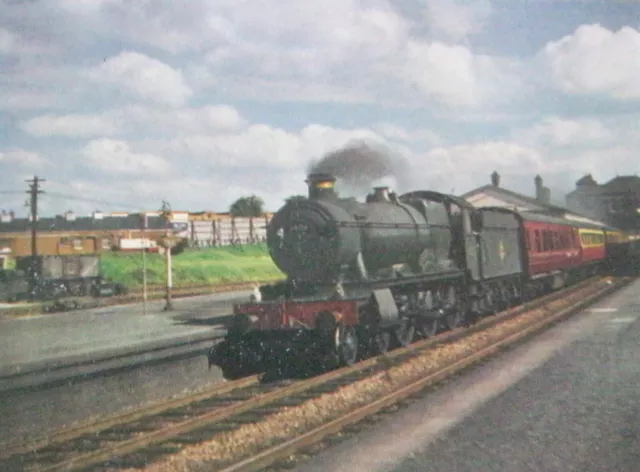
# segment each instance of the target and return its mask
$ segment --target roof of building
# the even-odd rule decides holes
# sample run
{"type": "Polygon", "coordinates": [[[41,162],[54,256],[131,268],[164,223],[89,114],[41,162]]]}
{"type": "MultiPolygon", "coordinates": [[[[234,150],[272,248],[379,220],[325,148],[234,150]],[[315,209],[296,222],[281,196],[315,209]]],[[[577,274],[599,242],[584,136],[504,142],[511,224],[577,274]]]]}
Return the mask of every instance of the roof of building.
{"type": "Polygon", "coordinates": [[[576,182],[576,186],[596,186],[598,185],[596,181],[593,178],[591,174],[586,174],[576,182]]]}
{"type": "MultiPolygon", "coordinates": [[[[602,223],[581,213],[562,207],[544,202],[532,197],[525,195],[492,184],[488,184],[472,190],[461,196],[465,199],[470,199],[474,196],[482,194],[488,195],[515,207],[521,207],[521,211],[542,215],[558,217],[589,223],[602,225],[602,223]]],[[[535,180],[542,184],[541,180],[537,175],[535,180]]]]}
{"type": "Polygon", "coordinates": [[[628,176],[617,176],[605,184],[600,186],[605,189],[609,192],[632,191],[640,191],[640,177],[633,175],[628,176]]]}
{"type": "MultiPolygon", "coordinates": [[[[61,215],[51,218],[40,218],[37,222],[37,230],[42,231],[106,231],[129,230],[138,230],[143,228],[144,220],[144,215],[138,214],[130,214],[123,216],[105,216],[101,218],[90,217],[77,217],[74,219],[68,219],[61,215]]],[[[0,233],[10,233],[28,231],[31,227],[29,218],[15,218],[8,222],[0,222],[0,233]]],[[[147,216],[147,229],[161,229],[166,228],[166,224],[165,219],[161,216],[147,216]]]]}
{"type": "Polygon", "coordinates": [[[472,190],[460,196],[465,199],[469,199],[471,197],[482,193],[491,195],[495,197],[500,198],[514,205],[529,206],[536,210],[551,213],[563,214],[568,211],[565,208],[554,205],[544,203],[536,199],[501,187],[497,187],[491,184],[488,184],[472,190]]]}
{"type": "Polygon", "coordinates": [[[610,194],[630,192],[636,193],[640,192],[640,177],[636,175],[618,176],[603,184],[599,184],[592,178],[591,174],[587,174],[576,182],[576,189],[570,192],[569,196],[580,194],[584,192],[591,194],[610,194]]]}

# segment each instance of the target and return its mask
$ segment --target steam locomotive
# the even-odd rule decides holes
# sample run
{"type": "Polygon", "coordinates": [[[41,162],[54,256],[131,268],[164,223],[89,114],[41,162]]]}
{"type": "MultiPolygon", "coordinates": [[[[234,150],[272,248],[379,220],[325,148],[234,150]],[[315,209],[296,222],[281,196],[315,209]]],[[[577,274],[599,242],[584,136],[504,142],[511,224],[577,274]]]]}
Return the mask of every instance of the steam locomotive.
{"type": "Polygon", "coordinates": [[[433,336],[441,329],[451,329],[573,283],[581,279],[616,266],[628,259],[629,236],[618,229],[531,212],[519,212],[503,208],[476,208],[461,198],[432,191],[415,191],[399,196],[386,187],[375,187],[364,203],[352,198],[340,198],[335,190],[336,180],[331,174],[312,174],[308,176],[308,198],[290,199],[273,217],[267,231],[267,243],[273,262],[288,276],[284,282],[260,287],[259,300],[235,305],[233,320],[223,341],[213,347],[208,354],[209,364],[219,366],[226,378],[235,378],[285,366],[297,369],[314,365],[331,366],[350,365],[362,358],[383,353],[392,348],[407,345],[417,338],[433,336]]]}

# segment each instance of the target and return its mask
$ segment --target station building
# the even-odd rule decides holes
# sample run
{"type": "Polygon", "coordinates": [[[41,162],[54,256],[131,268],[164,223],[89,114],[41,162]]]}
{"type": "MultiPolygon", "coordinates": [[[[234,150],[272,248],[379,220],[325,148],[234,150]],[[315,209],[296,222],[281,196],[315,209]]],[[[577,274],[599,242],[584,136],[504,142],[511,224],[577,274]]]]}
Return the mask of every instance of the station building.
{"type": "Polygon", "coordinates": [[[525,211],[536,212],[577,221],[599,224],[606,223],[602,219],[555,205],[550,203],[550,189],[544,186],[543,180],[539,175],[535,176],[533,183],[534,196],[528,196],[505,188],[500,185],[500,176],[495,170],[491,175],[489,184],[476,188],[460,196],[476,207],[485,207],[490,206],[503,207],[518,211],[525,211]]]}

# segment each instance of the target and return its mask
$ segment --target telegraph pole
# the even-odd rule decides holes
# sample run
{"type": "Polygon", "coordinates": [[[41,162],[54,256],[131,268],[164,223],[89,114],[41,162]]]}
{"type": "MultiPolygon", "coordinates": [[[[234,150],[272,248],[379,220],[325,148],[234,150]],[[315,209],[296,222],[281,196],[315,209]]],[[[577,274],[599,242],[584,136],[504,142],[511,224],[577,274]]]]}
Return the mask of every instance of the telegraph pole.
{"type": "Polygon", "coordinates": [[[29,185],[29,189],[25,192],[30,195],[31,230],[31,251],[30,278],[31,290],[35,290],[37,265],[36,256],[37,258],[37,228],[38,206],[38,195],[44,193],[40,188],[40,183],[46,181],[35,176],[34,178],[26,181],[29,185]]]}
{"type": "Polygon", "coordinates": [[[148,298],[147,287],[147,276],[146,255],[148,248],[148,242],[147,238],[146,231],[148,227],[148,217],[144,213],[143,218],[142,244],[141,242],[142,250],[142,255],[143,277],[143,314],[146,315],[147,313],[147,302],[148,298]]]}
{"type": "Polygon", "coordinates": [[[167,277],[166,288],[166,304],[163,310],[168,311],[172,310],[172,300],[171,296],[172,284],[172,270],[171,251],[173,244],[169,228],[170,222],[171,209],[169,203],[166,201],[162,201],[162,214],[165,219],[166,229],[166,235],[164,243],[166,260],[167,277]]]}

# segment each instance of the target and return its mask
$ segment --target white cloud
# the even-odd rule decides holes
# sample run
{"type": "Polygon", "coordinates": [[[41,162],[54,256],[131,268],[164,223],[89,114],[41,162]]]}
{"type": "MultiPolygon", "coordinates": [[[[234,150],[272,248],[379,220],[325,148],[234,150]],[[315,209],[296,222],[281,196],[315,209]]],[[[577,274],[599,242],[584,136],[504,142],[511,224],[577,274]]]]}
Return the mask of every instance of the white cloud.
{"type": "Polygon", "coordinates": [[[116,122],[112,118],[101,115],[91,115],[71,114],[69,115],[45,115],[33,118],[21,123],[21,128],[26,132],[34,136],[41,137],[54,136],[79,137],[106,136],[117,134],[119,130],[116,122]]]}
{"type": "Polygon", "coordinates": [[[15,39],[13,34],[8,30],[4,28],[0,28],[0,54],[8,54],[12,52],[14,48],[15,44],[15,39]]]}
{"type": "Polygon", "coordinates": [[[50,164],[47,158],[38,153],[21,149],[14,149],[3,152],[0,152],[0,165],[12,165],[26,170],[46,167],[50,164]]]}
{"type": "MultiPolygon", "coordinates": [[[[231,0],[178,2],[167,0],[137,2],[134,6],[123,0],[77,1],[65,0],[36,9],[20,1],[0,14],[0,123],[4,148],[0,162],[5,173],[35,171],[37,163],[52,163],[45,176],[52,187],[66,182],[74,193],[154,207],[165,197],[184,208],[224,209],[236,197],[253,192],[264,196],[272,210],[290,193],[305,192],[304,176],[310,162],[359,138],[381,143],[411,161],[416,187],[461,192],[488,182],[494,168],[509,182],[524,182],[526,192],[536,171],[565,185],[587,169],[604,176],[611,172],[636,172],[638,116],[615,120],[605,114],[620,109],[633,112],[640,95],[638,29],[611,30],[588,24],[553,38],[532,18],[537,40],[548,43],[531,57],[502,57],[491,47],[512,39],[503,19],[509,8],[492,9],[488,2],[447,0],[396,2],[385,0],[332,0],[323,3],[277,0],[246,3],[231,0]],[[568,107],[587,102],[569,96],[596,94],[598,120],[568,107]],[[607,96],[623,103],[607,111],[607,96]],[[28,138],[30,150],[12,151],[28,138]],[[65,140],[35,139],[63,135],[65,140]],[[552,83],[560,93],[547,94],[552,83]],[[489,29],[495,18],[496,32],[489,29]]],[[[525,37],[519,32],[507,49],[513,52],[525,37]]]]}
{"type": "Polygon", "coordinates": [[[516,141],[535,146],[555,146],[559,147],[576,146],[589,146],[606,144],[610,143],[613,137],[611,131],[606,127],[598,119],[582,119],[578,120],[566,119],[555,117],[548,117],[530,127],[526,128],[517,129],[512,132],[512,136],[516,141]]]}
{"type": "Polygon", "coordinates": [[[418,129],[408,130],[392,123],[379,123],[373,127],[377,131],[384,137],[390,140],[408,143],[423,143],[429,146],[441,145],[441,139],[438,134],[428,129],[418,129]]]}
{"type": "Polygon", "coordinates": [[[248,123],[235,108],[227,105],[209,105],[197,108],[155,108],[138,105],[134,105],[108,111],[99,114],[43,115],[20,122],[21,129],[34,136],[99,137],[122,135],[134,133],[140,139],[147,135],[170,134],[194,134],[217,133],[235,131],[243,128],[248,123]]]}
{"type": "Polygon", "coordinates": [[[482,31],[492,13],[492,5],[487,1],[482,0],[462,3],[457,1],[449,0],[427,0],[424,14],[425,20],[432,34],[456,41],[460,41],[466,39],[470,36],[478,33],[482,31]]]}
{"type": "Polygon", "coordinates": [[[152,102],[172,106],[183,106],[191,96],[193,92],[185,82],[182,71],[173,68],[158,60],[137,52],[126,51],[108,59],[88,71],[88,76],[97,83],[108,84],[116,87],[121,90],[126,91],[141,99],[152,102]]]}
{"type": "MultiPolygon", "coordinates": [[[[454,186],[456,193],[463,193],[475,186],[488,180],[488,175],[494,170],[504,173],[532,175],[536,173],[544,172],[547,167],[546,159],[537,150],[511,142],[495,141],[477,143],[436,148],[428,152],[414,161],[414,167],[423,170],[423,175],[428,176],[431,184],[439,182],[438,186],[442,187],[442,182],[447,182],[447,185],[454,186]]],[[[450,188],[440,189],[449,192],[450,188]]]]}
{"type": "Polygon", "coordinates": [[[408,75],[423,94],[436,100],[454,106],[464,105],[473,107],[478,105],[482,99],[478,92],[477,78],[474,69],[474,57],[468,49],[460,46],[449,46],[438,43],[431,44],[415,42],[411,42],[408,46],[408,55],[405,67],[408,75]]]}
{"type": "Polygon", "coordinates": [[[128,143],[122,141],[107,139],[97,139],[89,142],[81,152],[89,161],[88,165],[96,170],[114,175],[129,175],[138,176],[143,175],[154,177],[170,172],[172,168],[170,164],[164,159],[155,155],[147,153],[137,153],[130,149],[128,143]]]}
{"type": "Polygon", "coordinates": [[[512,63],[491,57],[473,54],[469,49],[463,46],[450,46],[439,42],[431,43],[416,41],[410,41],[407,46],[407,56],[400,77],[404,77],[418,88],[424,96],[452,108],[476,108],[494,102],[508,100],[520,86],[517,79],[512,72],[512,63]]]}
{"type": "Polygon", "coordinates": [[[599,94],[611,96],[617,99],[640,98],[640,31],[630,27],[625,27],[613,32],[597,24],[579,26],[573,34],[547,44],[541,54],[548,68],[554,85],[564,92],[570,94],[599,94]]]}
{"type": "Polygon", "coordinates": [[[150,151],[165,149],[173,155],[188,158],[192,168],[203,168],[212,172],[233,169],[261,169],[272,172],[281,172],[285,170],[304,171],[313,159],[318,159],[328,152],[343,146],[353,140],[364,139],[373,142],[384,142],[383,138],[370,129],[339,129],[318,125],[309,125],[296,132],[274,127],[264,124],[252,124],[246,128],[236,133],[223,133],[216,135],[186,135],[167,140],[161,140],[148,143],[150,151]]]}
{"type": "MultiPolygon", "coordinates": [[[[416,29],[416,20],[403,15],[396,5],[386,0],[376,0],[372,2],[331,0],[327,3],[302,5],[292,0],[268,0],[250,5],[227,0],[212,2],[194,0],[182,5],[166,0],[159,2],[144,2],[135,8],[120,0],[98,2],[64,2],[47,10],[58,40],[77,43],[77,37],[69,37],[69,30],[109,45],[114,39],[128,46],[127,50],[103,60],[83,75],[102,87],[93,90],[95,96],[111,102],[124,92],[132,98],[175,107],[184,106],[195,93],[223,93],[226,99],[273,101],[347,102],[419,107],[434,104],[446,107],[473,107],[514,93],[513,84],[505,85],[505,76],[511,75],[510,62],[488,56],[478,56],[465,46],[433,42],[433,37],[426,37],[416,29]],[[158,60],[172,55],[171,65],[158,60]],[[495,87],[502,89],[499,95],[490,93],[495,87]],[[150,47],[159,49],[157,56],[150,47]]],[[[440,2],[427,7],[446,38],[472,35],[480,30],[490,12],[485,3],[480,1],[467,5],[440,2]],[[458,24],[449,19],[460,16],[458,24]]],[[[15,20],[24,20],[25,12],[15,20]]],[[[41,21],[34,17],[29,20],[35,23],[41,21]]]]}
{"type": "Polygon", "coordinates": [[[166,132],[196,134],[227,132],[241,129],[248,123],[236,108],[226,105],[208,105],[197,108],[185,108],[164,110],[139,106],[129,107],[117,113],[123,122],[128,122],[139,129],[145,127],[166,132]]]}

